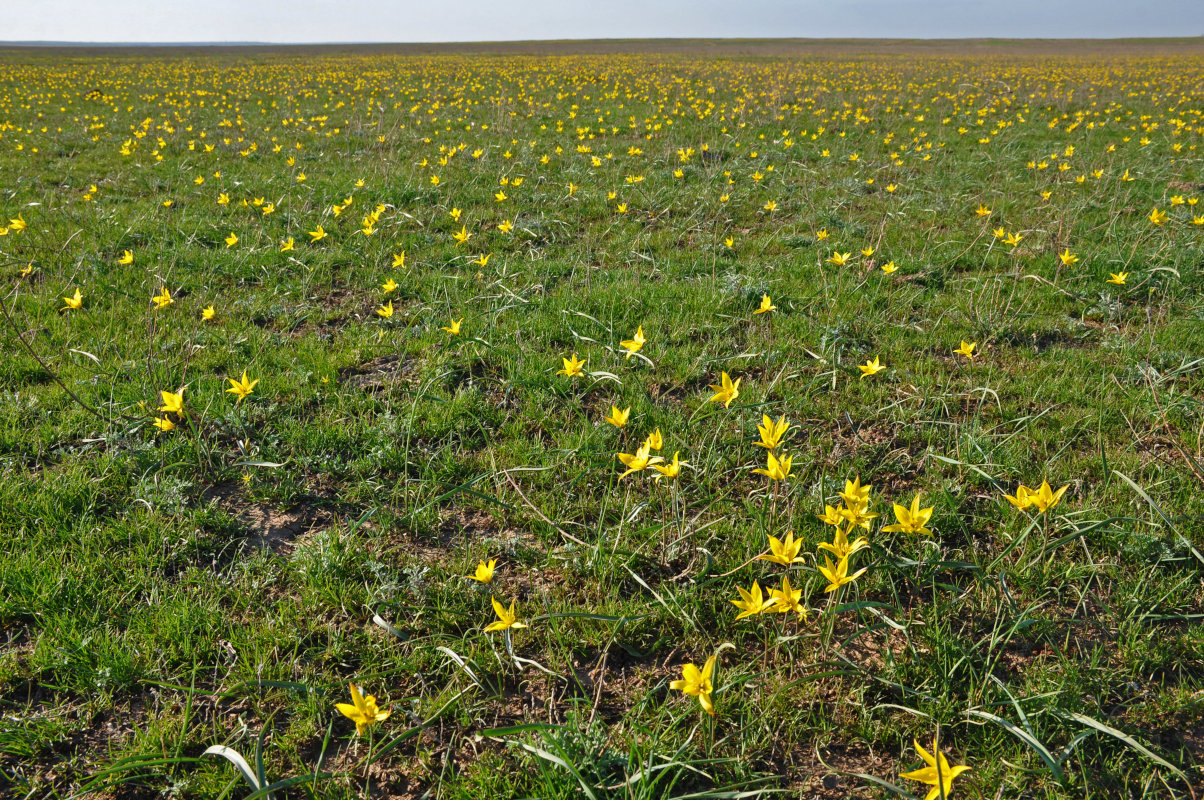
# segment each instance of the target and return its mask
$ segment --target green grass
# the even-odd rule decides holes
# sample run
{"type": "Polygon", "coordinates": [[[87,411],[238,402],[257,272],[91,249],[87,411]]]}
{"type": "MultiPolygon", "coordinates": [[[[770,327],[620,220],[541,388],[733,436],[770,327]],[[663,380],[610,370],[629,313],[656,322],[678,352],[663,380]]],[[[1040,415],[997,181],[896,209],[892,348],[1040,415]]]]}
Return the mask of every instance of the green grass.
{"type": "Polygon", "coordinates": [[[266,52],[138,55],[11,52],[0,56],[0,217],[25,221],[0,238],[5,314],[0,392],[0,793],[15,797],[248,797],[250,781],[210,746],[227,745],[277,797],[845,797],[928,791],[899,775],[920,765],[913,737],[972,767],[953,792],[978,797],[1187,797],[1203,785],[1204,521],[1204,226],[1193,224],[1201,180],[1198,56],[1114,55],[1103,49],[1074,57],[919,55],[773,57],[432,55],[266,52]],[[867,548],[852,558],[868,571],[832,600],[815,566],[833,533],[818,517],[853,477],[873,487],[867,548]],[[811,614],[736,617],[737,586],[778,586],[783,568],[754,558],[790,529],[805,543],[790,576],[811,614]],[[689,466],[673,481],[622,475],[618,459],[656,429],[689,466]],[[791,476],[776,485],[751,470],[766,465],[756,428],[763,414],[790,419],[791,476]],[[352,680],[393,713],[363,736],[335,708],[352,680]],[[715,718],[669,683],[716,654],[715,718]],[[1003,496],[1046,480],[1068,492],[1048,514],[1016,510],[1003,496]],[[930,536],[883,532],[917,493],[933,511],[930,536]],[[491,596],[516,604],[527,629],[486,635],[491,596]],[[152,426],[161,393],[184,387],[185,416],[166,434],[152,426]],[[742,380],[731,408],[707,400],[722,371],[742,380]],[[243,402],[224,390],[245,371],[260,382],[243,402]],[[499,560],[491,587],[464,578],[488,558],[499,560]],[[572,352],[587,360],[583,379],[555,374],[572,352]],[[619,347],[640,325],[648,341],[637,358],[619,347]],[[623,431],[601,422],[612,405],[632,411],[623,431]],[[877,356],[888,369],[863,380],[857,366],[877,356]],[[358,229],[377,204],[384,206],[371,237],[358,229]],[[1024,237],[1013,249],[991,233],[997,226],[1024,237]],[[962,339],[978,344],[972,362],[952,353],[962,339]],[[149,299],[166,286],[175,302],[157,310],[149,299]],[[59,310],[78,286],[83,308],[59,310]],[[766,293],[778,309],[753,315],[766,293]]]}

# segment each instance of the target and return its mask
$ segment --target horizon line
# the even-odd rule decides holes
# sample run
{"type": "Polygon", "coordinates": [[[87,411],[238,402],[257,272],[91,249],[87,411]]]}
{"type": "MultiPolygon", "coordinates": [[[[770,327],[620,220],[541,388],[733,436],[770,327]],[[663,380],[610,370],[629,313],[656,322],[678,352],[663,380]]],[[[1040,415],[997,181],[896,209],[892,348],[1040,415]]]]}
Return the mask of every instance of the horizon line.
{"type": "Polygon", "coordinates": [[[445,45],[508,45],[566,43],[671,42],[982,42],[1155,42],[1200,40],[1204,44],[1204,34],[1189,35],[1084,37],[1034,36],[943,36],[921,37],[798,36],[714,37],[686,36],[574,37],[535,39],[481,39],[406,41],[384,40],[296,41],[244,40],[112,40],[0,40],[0,47],[254,47],[418,46],[445,45]]]}

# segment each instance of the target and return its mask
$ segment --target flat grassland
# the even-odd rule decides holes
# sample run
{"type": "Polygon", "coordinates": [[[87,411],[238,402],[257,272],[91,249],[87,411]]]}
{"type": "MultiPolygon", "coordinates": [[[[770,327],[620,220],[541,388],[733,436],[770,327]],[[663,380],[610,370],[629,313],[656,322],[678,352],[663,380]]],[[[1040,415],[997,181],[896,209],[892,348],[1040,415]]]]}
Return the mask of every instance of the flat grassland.
{"type": "Polygon", "coordinates": [[[0,57],[0,792],[4,797],[246,797],[271,785],[275,797],[617,798],[790,796],[1189,797],[1204,786],[1204,203],[1204,46],[1190,39],[1149,42],[592,42],[393,47],[2,50],[0,57]],[[913,743],[943,751],[943,790],[913,743]],[[351,707],[352,683],[381,711],[351,707]]]}

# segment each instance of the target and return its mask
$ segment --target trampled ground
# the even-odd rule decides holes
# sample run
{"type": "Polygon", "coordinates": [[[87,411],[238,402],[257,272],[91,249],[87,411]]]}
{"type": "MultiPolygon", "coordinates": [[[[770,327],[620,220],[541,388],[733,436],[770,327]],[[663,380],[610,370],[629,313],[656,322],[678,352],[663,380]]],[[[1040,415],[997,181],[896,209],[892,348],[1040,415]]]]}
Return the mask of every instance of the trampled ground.
{"type": "Polygon", "coordinates": [[[620,43],[447,50],[9,51],[0,56],[0,274],[4,283],[0,423],[0,793],[14,797],[248,797],[255,782],[284,797],[838,797],[930,792],[913,739],[962,766],[951,793],[977,797],[1190,796],[1204,785],[1204,594],[1204,203],[1204,60],[1198,40],[1113,45],[777,43],[644,47],[620,43]],[[335,706],[351,701],[352,682],[389,715],[359,727],[335,706]]]}

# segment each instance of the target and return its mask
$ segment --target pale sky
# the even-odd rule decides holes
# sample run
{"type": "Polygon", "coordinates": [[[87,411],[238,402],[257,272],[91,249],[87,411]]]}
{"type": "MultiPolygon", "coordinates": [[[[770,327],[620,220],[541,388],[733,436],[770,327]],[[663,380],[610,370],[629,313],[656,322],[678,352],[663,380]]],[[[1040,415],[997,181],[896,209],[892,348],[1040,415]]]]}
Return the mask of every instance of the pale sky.
{"type": "Polygon", "coordinates": [[[496,41],[501,40],[674,37],[817,37],[957,38],[972,37],[1091,38],[1204,35],[1204,0],[763,0],[452,0],[448,2],[405,0],[0,0],[0,41],[167,42],[251,41],[280,43],[496,41]]]}

